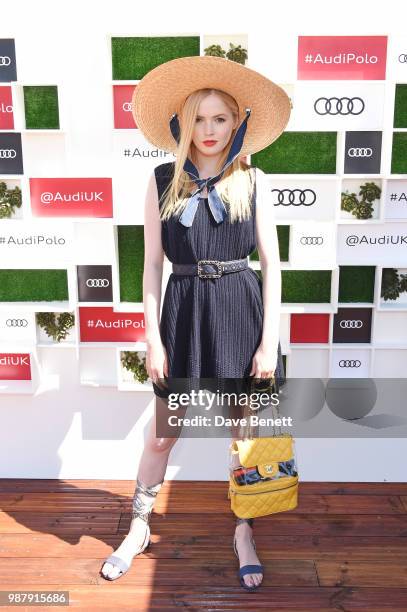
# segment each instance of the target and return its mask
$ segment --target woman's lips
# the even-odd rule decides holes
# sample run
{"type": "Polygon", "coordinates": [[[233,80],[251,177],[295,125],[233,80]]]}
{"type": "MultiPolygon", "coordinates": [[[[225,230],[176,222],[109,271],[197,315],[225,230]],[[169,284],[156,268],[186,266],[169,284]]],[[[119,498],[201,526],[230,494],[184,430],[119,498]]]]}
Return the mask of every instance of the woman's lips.
{"type": "Polygon", "coordinates": [[[203,141],[203,144],[207,146],[211,146],[215,145],[217,141],[211,140],[207,140],[209,141],[203,141]]]}

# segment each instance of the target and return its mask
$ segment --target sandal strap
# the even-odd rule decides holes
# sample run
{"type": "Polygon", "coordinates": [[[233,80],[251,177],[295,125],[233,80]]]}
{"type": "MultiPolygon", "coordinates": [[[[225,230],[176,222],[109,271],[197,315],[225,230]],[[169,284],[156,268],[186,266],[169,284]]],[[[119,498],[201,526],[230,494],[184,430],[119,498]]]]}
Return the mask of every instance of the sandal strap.
{"type": "Polygon", "coordinates": [[[263,574],[264,570],[263,565],[249,564],[248,564],[239,569],[239,577],[242,578],[246,575],[248,574],[259,573],[263,574]]]}
{"type": "Polygon", "coordinates": [[[123,559],[118,556],[114,555],[110,555],[106,560],[105,563],[109,563],[118,568],[123,573],[127,572],[129,568],[129,566],[123,559]]]}

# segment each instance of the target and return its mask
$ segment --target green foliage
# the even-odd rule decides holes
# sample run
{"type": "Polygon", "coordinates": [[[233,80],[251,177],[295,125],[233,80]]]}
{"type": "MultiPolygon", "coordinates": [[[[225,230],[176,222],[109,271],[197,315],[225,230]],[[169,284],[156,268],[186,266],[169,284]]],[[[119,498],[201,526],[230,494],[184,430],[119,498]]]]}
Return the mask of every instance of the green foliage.
{"type": "Polygon", "coordinates": [[[145,37],[141,36],[133,37],[112,37],[111,41],[112,55],[112,76],[113,80],[137,80],[141,79],[151,70],[161,64],[180,57],[199,56],[200,52],[200,41],[199,36],[149,36],[145,37]]]}
{"type": "Polygon", "coordinates": [[[336,174],[336,168],[337,132],[298,132],[284,131],[277,140],[264,149],[251,155],[251,164],[261,169],[267,174],[279,173],[298,174],[310,173],[317,174],[336,174]]]}
{"type": "Polygon", "coordinates": [[[67,337],[69,331],[74,325],[75,321],[75,317],[73,313],[65,312],[61,313],[49,312],[42,312],[40,313],[36,313],[37,324],[44,329],[48,336],[53,338],[54,341],[59,342],[67,337]]]}
{"type": "Polygon", "coordinates": [[[400,293],[407,291],[407,274],[399,274],[395,268],[385,268],[382,272],[381,296],[385,301],[390,300],[395,300],[399,297],[400,293]]]}
{"type": "Polygon", "coordinates": [[[374,299],[375,266],[340,266],[339,271],[339,291],[338,300],[343,303],[360,302],[366,302],[373,303],[374,299]]]}
{"type": "Polygon", "coordinates": [[[10,218],[14,212],[14,208],[20,208],[22,204],[22,199],[21,190],[17,185],[12,189],[8,189],[6,183],[2,180],[0,183],[0,218],[10,218]]]}
{"type": "Polygon", "coordinates": [[[226,54],[227,59],[234,61],[241,64],[245,64],[246,59],[248,58],[247,49],[241,47],[243,46],[239,45],[235,45],[232,43],[228,43],[230,44],[230,48],[228,52],[226,54]]]}
{"type": "Polygon", "coordinates": [[[143,384],[148,379],[148,375],[146,367],[146,357],[140,357],[138,353],[134,351],[123,351],[121,354],[121,363],[124,368],[129,371],[133,373],[133,379],[143,384]]]}
{"type": "Polygon", "coordinates": [[[24,86],[23,90],[24,92],[25,119],[26,129],[59,129],[60,125],[59,121],[58,92],[57,86],[24,86]]]}
{"type": "Polygon", "coordinates": [[[214,44],[205,48],[204,51],[205,56],[210,56],[225,57],[226,52],[225,51],[219,44],[214,44]]]}
{"type": "Polygon", "coordinates": [[[341,209],[351,213],[358,219],[368,219],[373,217],[373,207],[372,202],[375,200],[380,198],[381,190],[374,182],[367,182],[360,186],[359,196],[361,196],[361,201],[357,198],[356,193],[349,194],[348,190],[347,190],[341,194],[341,209]]]}

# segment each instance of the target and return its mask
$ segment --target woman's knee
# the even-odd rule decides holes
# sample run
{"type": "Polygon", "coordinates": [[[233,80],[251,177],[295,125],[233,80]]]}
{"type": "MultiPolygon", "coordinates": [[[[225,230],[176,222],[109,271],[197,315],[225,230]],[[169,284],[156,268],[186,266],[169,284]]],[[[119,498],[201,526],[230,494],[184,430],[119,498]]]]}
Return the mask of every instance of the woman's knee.
{"type": "Polygon", "coordinates": [[[146,447],[150,452],[157,453],[168,453],[171,449],[175,443],[177,439],[176,438],[172,438],[156,437],[153,435],[148,438],[146,445],[146,447]]]}

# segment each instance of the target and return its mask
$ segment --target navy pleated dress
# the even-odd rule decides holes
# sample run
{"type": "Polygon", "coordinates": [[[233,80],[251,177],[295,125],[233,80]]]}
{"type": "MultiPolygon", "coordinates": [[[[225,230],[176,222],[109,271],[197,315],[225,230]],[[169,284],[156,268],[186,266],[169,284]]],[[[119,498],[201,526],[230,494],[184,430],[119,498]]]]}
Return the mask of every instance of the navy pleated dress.
{"type": "MultiPolygon", "coordinates": [[[[190,388],[211,388],[206,385],[195,384],[202,378],[223,381],[233,378],[233,385],[226,388],[242,392],[249,388],[252,359],[261,341],[263,316],[262,281],[253,269],[249,267],[243,271],[225,274],[218,278],[200,278],[196,275],[181,275],[170,273],[163,300],[160,322],[160,335],[168,356],[168,376],[164,381],[169,387],[164,390],[153,382],[154,394],[160,397],[168,397],[169,392],[179,390],[179,386],[173,386],[171,379],[183,380],[183,390],[190,388]],[[188,381],[194,381],[189,388],[188,381]]],[[[202,259],[226,261],[245,258],[256,249],[256,187],[253,191],[251,219],[240,222],[230,223],[228,215],[219,225],[212,217],[207,198],[201,198],[191,227],[185,227],[174,217],[160,223],[163,249],[170,262],[184,264],[195,263],[202,259]]],[[[155,170],[160,210],[162,206],[162,195],[173,175],[174,161],[157,166],[155,170]]],[[[286,380],[279,341],[276,377],[280,385],[286,380]]]]}

